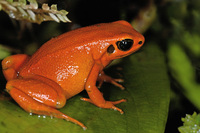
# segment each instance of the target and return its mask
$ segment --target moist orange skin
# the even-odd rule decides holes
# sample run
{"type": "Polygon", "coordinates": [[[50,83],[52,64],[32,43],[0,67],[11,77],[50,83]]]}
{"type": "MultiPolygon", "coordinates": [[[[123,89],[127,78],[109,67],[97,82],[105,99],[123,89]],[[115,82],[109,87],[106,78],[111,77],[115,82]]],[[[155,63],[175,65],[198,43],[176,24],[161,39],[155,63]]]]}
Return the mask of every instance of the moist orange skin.
{"type": "Polygon", "coordinates": [[[144,38],[141,34],[134,30],[128,22],[124,21],[117,21],[115,22],[98,24],[74,30],[63,34],[48,41],[35,53],[31,57],[24,54],[20,54],[7,57],[2,62],[2,66],[4,75],[7,80],[6,90],[10,93],[11,97],[25,110],[32,113],[44,115],[48,115],[68,120],[77,124],[86,129],[86,126],[80,122],[58,111],[57,108],[61,108],[66,104],[66,100],[79,93],[85,89],[89,95],[89,99],[83,97],[82,100],[90,102],[99,107],[104,108],[111,108],[117,110],[121,113],[123,113],[123,111],[114,105],[125,101],[124,99],[113,102],[104,100],[103,96],[96,86],[96,81],[105,81],[110,82],[122,88],[122,86],[113,79],[103,73],[103,70],[112,60],[126,56],[135,52],[144,44],[144,38]],[[130,49],[126,51],[119,50],[115,42],[117,42],[125,39],[132,39],[134,43],[130,49]],[[111,54],[108,49],[111,44],[114,49],[111,54]]]}

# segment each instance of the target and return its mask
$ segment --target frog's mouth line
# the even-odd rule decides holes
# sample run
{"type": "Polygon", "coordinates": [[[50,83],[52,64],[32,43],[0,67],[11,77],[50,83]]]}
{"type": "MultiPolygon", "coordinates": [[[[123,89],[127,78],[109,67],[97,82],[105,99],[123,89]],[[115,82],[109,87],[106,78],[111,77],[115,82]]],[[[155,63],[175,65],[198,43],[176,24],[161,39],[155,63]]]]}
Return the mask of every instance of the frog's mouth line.
{"type": "Polygon", "coordinates": [[[127,54],[121,56],[117,56],[117,58],[122,58],[132,54],[139,50],[140,48],[137,49],[127,54]]]}

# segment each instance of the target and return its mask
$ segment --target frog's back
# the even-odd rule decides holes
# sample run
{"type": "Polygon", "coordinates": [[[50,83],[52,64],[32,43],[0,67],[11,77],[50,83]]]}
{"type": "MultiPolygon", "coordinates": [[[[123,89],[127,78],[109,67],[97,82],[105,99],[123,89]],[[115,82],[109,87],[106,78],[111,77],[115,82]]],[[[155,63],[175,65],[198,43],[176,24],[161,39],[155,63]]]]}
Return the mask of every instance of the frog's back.
{"type": "Polygon", "coordinates": [[[138,34],[127,21],[115,21],[117,22],[107,23],[103,23],[90,26],[81,28],[68,32],[65,33],[57,37],[53,38],[44,44],[34,53],[29,61],[23,69],[26,68],[30,73],[30,68],[32,69],[36,64],[40,64],[45,60],[47,60],[52,63],[56,63],[51,60],[51,58],[60,58],[57,56],[61,56],[62,51],[63,52],[66,60],[70,59],[72,54],[68,54],[70,53],[74,53],[79,52],[76,54],[80,55],[79,51],[83,51],[89,55],[84,55],[85,58],[91,58],[85,56],[91,56],[90,51],[94,48],[96,53],[102,53],[97,50],[101,51],[102,47],[107,47],[105,46],[110,44],[108,44],[102,45],[104,41],[114,39],[119,39],[124,33],[125,35],[129,34],[133,36],[137,36],[138,34]]]}
{"type": "Polygon", "coordinates": [[[54,53],[63,49],[67,50],[71,50],[72,48],[77,47],[83,46],[87,44],[94,44],[94,42],[97,42],[103,40],[111,39],[115,37],[116,39],[116,36],[124,33],[129,34],[129,33],[126,32],[130,32],[130,34],[134,33],[134,32],[129,29],[133,29],[134,30],[128,22],[124,21],[115,21],[117,22],[109,23],[103,23],[85,27],[81,28],[71,31],[65,33],[57,37],[53,38],[44,44],[35,54],[40,54],[41,57],[51,53],[54,53]]]}

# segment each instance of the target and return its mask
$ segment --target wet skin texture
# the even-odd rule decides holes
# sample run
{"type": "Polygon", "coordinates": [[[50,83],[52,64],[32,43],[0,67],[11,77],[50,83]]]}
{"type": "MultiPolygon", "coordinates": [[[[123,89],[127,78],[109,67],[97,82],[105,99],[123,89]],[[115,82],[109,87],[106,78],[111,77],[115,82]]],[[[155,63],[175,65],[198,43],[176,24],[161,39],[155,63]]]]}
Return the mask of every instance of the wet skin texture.
{"type": "Polygon", "coordinates": [[[134,30],[128,22],[124,21],[117,21],[115,22],[98,24],[74,30],[63,34],[47,42],[35,53],[31,56],[20,54],[7,57],[2,62],[3,73],[7,81],[6,89],[14,100],[26,111],[32,113],[42,115],[46,115],[64,119],[80,125],[85,130],[86,126],[80,122],[58,111],[57,109],[61,108],[66,104],[66,100],[79,93],[85,89],[87,91],[89,98],[81,98],[81,100],[87,101],[101,108],[110,108],[119,111],[122,115],[123,111],[114,105],[127,101],[124,99],[117,101],[105,101],[101,93],[96,86],[96,82],[99,81],[100,85],[104,82],[109,82],[123,89],[125,88],[118,83],[116,83],[122,79],[114,79],[104,74],[103,70],[112,60],[124,57],[133,53],[139,49],[144,44],[144,38],[141,34],[134,30]]]}

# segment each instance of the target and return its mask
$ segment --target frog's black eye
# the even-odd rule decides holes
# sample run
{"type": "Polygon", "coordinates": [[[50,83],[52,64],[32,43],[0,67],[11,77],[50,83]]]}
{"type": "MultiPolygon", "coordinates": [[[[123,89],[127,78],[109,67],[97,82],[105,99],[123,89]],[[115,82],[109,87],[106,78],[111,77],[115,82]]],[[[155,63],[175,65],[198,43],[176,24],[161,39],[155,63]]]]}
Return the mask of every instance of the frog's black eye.
{"type": "Polygon", "coordinates": [[[129,50],[132,46],[134,42],[133,41],[132,39],[125,39],[121,41],[117,41],[116,43],[119,50],[125,51],[129,50]]]}
{"type": "Polygon", "coordinates": [[[111,45],[107,48],[107,52],[110,54],[114,52],[115,50],[114,46],[112,45],[111,45]]]}

